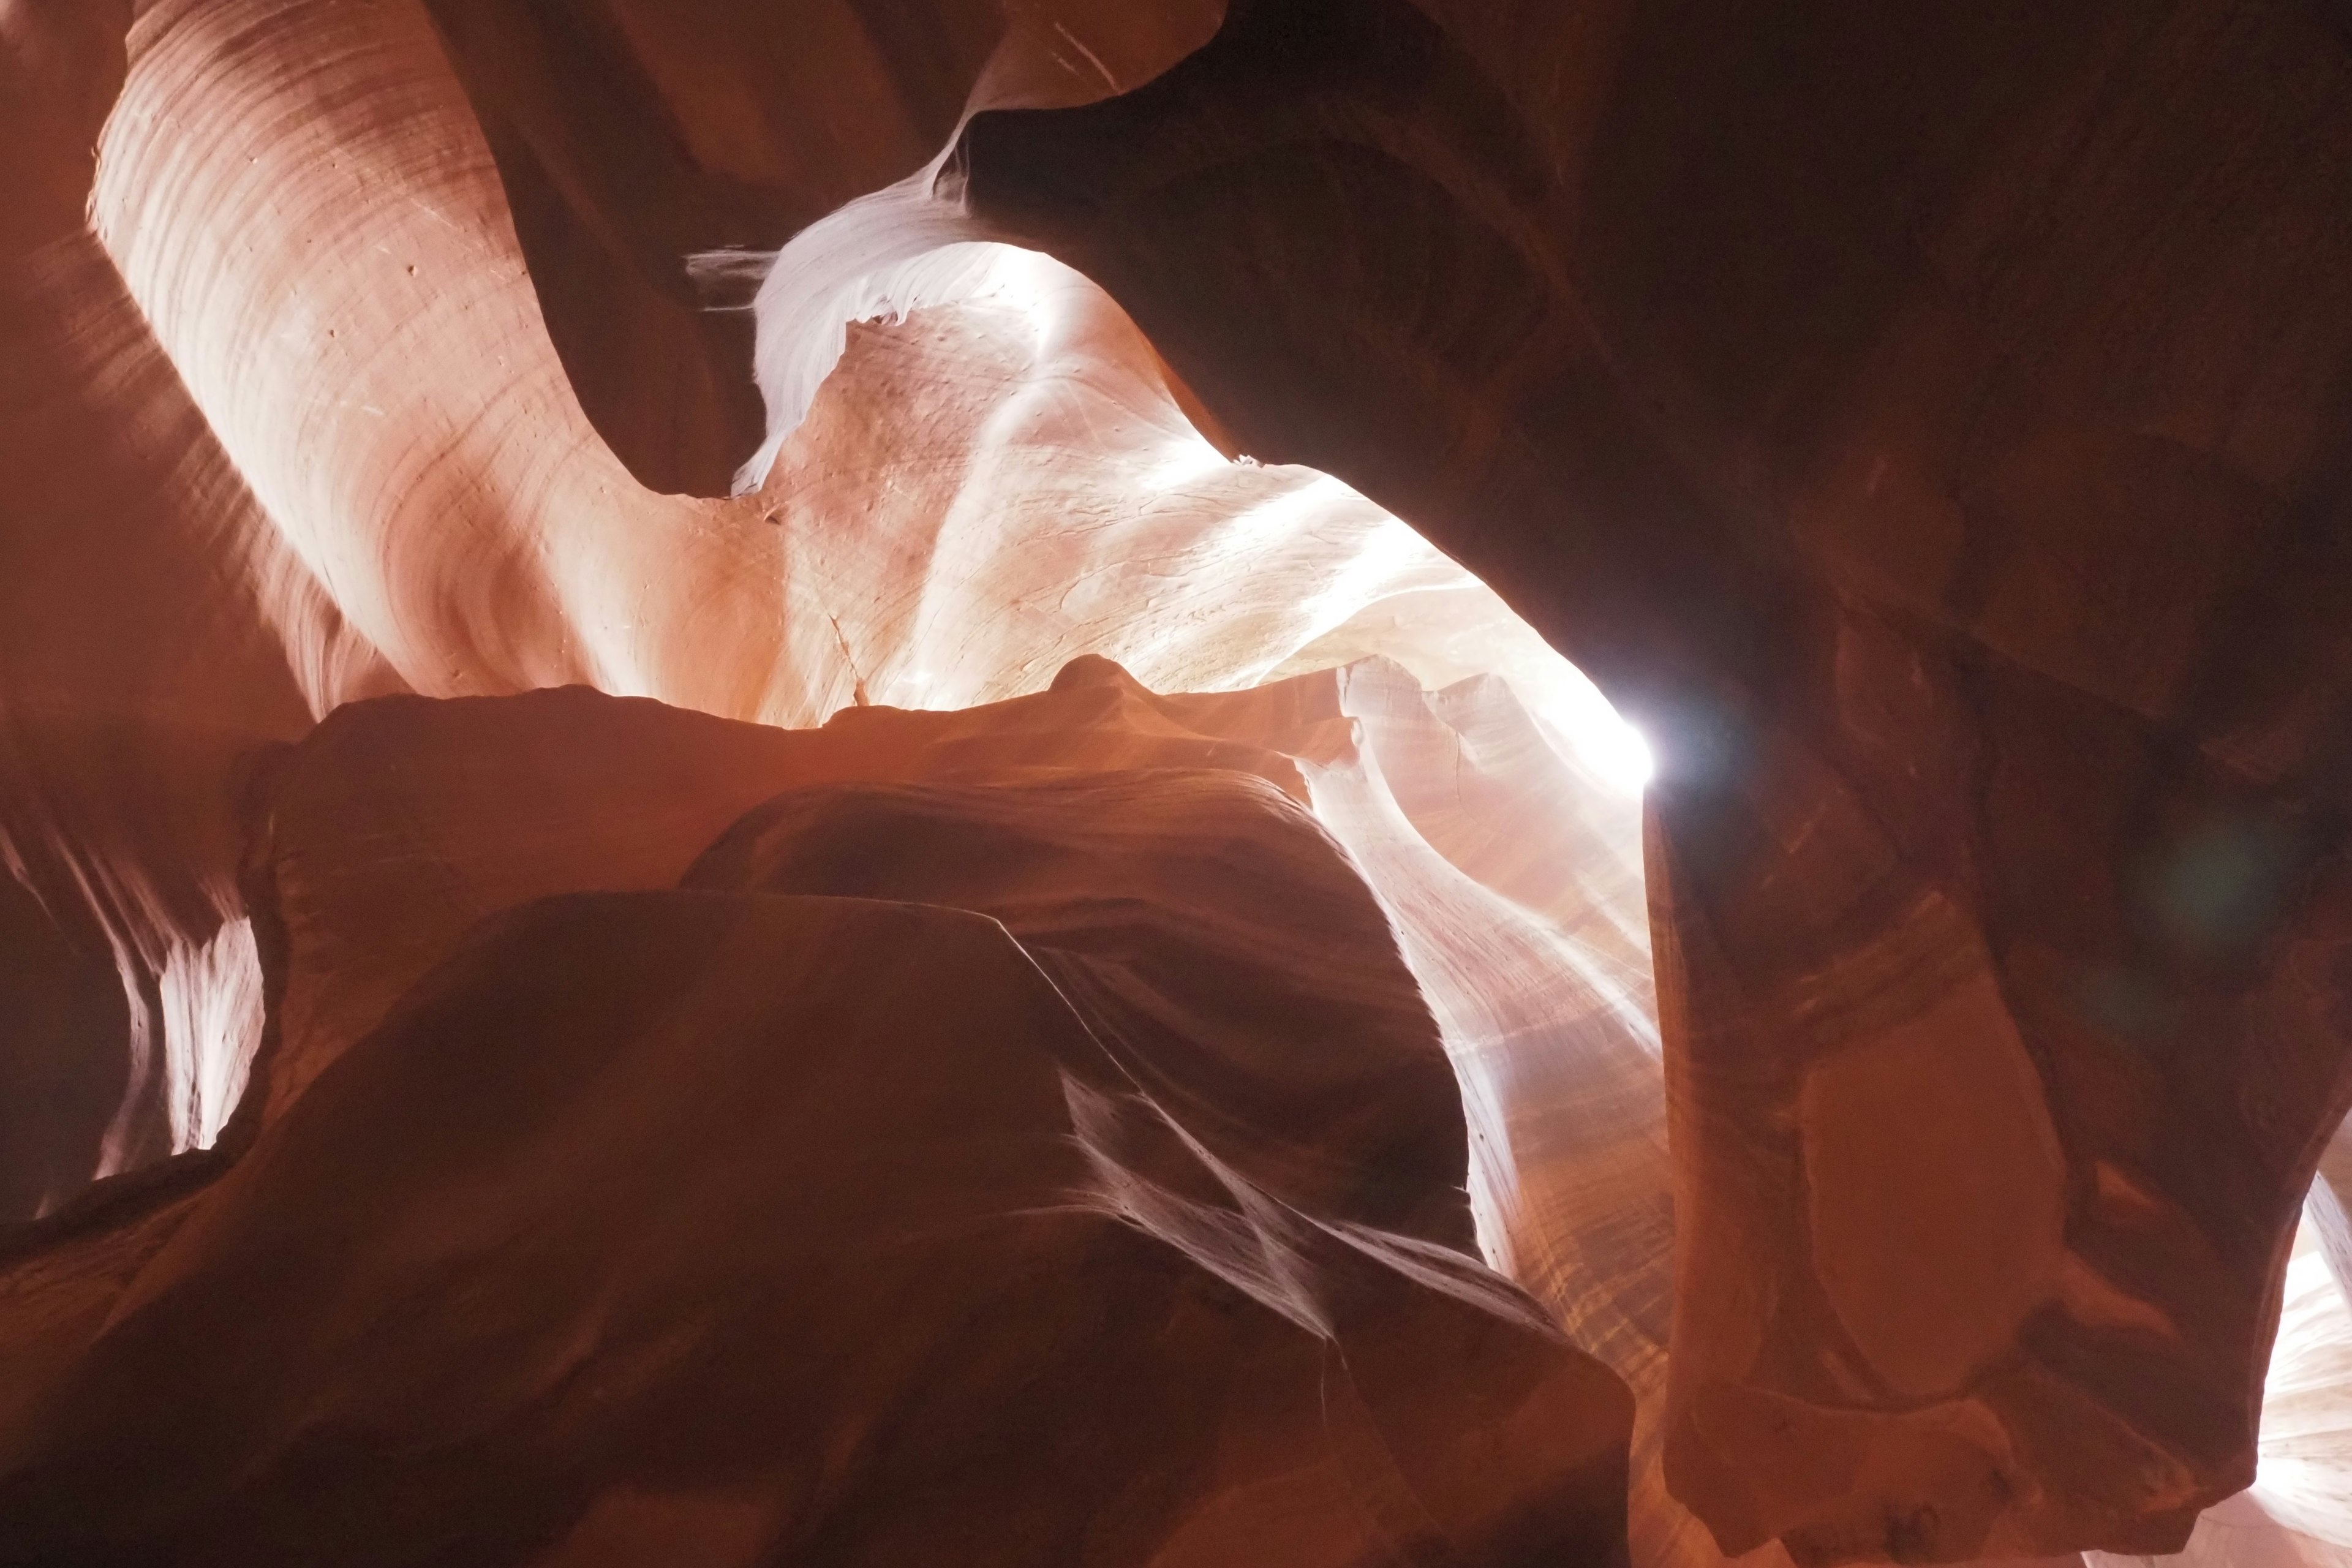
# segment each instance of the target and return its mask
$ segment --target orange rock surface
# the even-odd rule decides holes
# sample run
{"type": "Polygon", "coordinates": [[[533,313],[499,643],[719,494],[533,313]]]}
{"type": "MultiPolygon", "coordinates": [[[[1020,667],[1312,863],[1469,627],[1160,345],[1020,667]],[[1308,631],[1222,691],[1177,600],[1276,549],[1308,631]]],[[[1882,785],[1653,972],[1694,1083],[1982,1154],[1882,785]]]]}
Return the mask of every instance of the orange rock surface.
{"type": "MultiPolygon", "coordinates": [[[[782,731],[574,689],[437,703],[400,697],[350,707],[260,771],[249,892],[273,1024],[223,1159],[51,1224],[42,1244],[0,1264],[0,1327],[26,1373],[0,1422],[1,1560],[397,1561],[461,1550],[476,1561],[564,1563],[692,1542],[712,1561],[881,1561],[982,1529],[1015,1559],[1215,1563],[1274,1539],[1330,1562],[1408,1543],[1479,1563],[1622,1553],[1631,1399],[1524,1294],[1475,1262],[1465,1116],[1444,1044],[1369,888],[1307,808],[1299,763],[1242,739],[1332,694],[1329,676],[1227,697],[1157,700],[1105,660],[1083,660],[1041,695],[961,713],[850,708],[820,731],[782,731]]],[[[1316,767],[1358,766],[1345,723],[1305,724],[1330,751],[1316,767]]]]}
{"type": "Polygon", "coordinates": [[[1207,1155],[1135,1089],[1003,925],[961,910],[868,900],[660,892],[541,900],[478,930],[208,1192],[116,1300],[104,1331],[35,1405],[0,1489],[9,1561],[599,1562],[689,1552],[700,1562],[907,1562],[979,1539],[999,1560],[1218,1563],[1293,1537],[1315,1558],[1340,1562],[1402,1542],[1465,1562],[1604,1561],[1622,1548],[1624,1393],[1504,1282],[1445,1249],[1306,1217],[1207,1155]]]}
{"type": "Polygon", "coordinates": [[[401,1521],[367,1551],[488,1561],[883,1560],[999,1510],[1006,1561],[1320,1561],[1618,1551],[1646,1564],[2005,1560],[2085,1551],[2287,1565],[2352,1549],[2332,1475],[2345,1203],[2315,1172],[2346,1110],[2347,453],[2352,451],[2352,32],[2320,3],[1849,7],[1329,0],[741,5],[740,0],[17,0],[0,8],[0,1560],[348,1560],[352,1508],[401,1521]],[[931,1297],[803,1288],[897,1237],[956,1285],[931,1297]],[[1044,1205],[1077,1183],[1083,1215],[1021,1214],[1004,1247],[934,1233],[971,1200],[1044,1205]],[[892,1083],[763,1046],[825,1020],[896,1066],[892,1083]],[[1066,1350],[960,1315],[992,1299],[1073,1331],[1066,1350]],[[956,1106],[1011,1162],[993,1188],[942,1128],[956,1106]],[[1112,1364],[1183,1417],[1108,1416],[1112,1364]],[[1636,802],[1634,742],[1559,649],[1643,728],[1659,766],[1636,802]],[[805,1325],[803,1362],[766,1361],[758,1314],[805,1325]],[[629,1390],[593,1411],[558,1369],[588,1366],[629,1390]],[[1339,1363],[1351,1394],[1313,1408],[1301,1380],[1339,1363]],[[844,1381],[776,1428],[820,1364],[844,1381]],[[952,1441],[872,1425],[902,1404],[952,1441]],[[1209,1312],[1206,1339],[1129,1331],[1209,1312]]]}

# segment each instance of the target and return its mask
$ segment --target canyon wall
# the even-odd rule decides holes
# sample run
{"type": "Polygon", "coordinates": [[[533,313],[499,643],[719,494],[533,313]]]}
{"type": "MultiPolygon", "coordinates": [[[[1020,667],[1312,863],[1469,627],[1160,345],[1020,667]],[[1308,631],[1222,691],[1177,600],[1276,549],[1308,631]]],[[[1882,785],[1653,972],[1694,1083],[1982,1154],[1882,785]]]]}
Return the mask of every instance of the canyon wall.
{"type": "MultiPolygon", "coordinates": [[[[1080,1088],[1005,1108],[1007,1134],[1079,1141],[1097,1183],[1142,1138],[1153,1209],[1149,1291],[1237,1290],[1274,1317],[1241,1357],[1336,1354],[1359,1273],[1383,1345],[1504,1336],[1579,1391],[1563,1407],[1423,1411],[1431,1465],[1496,1454],[1492,1490],[1405,1466],[1416,1531],[1509,1561],[1523,1486],[1580,1500],[1541,1530],[1611,1536],[1596,1480],[1622,1443],[1642,1561],[1786,1551],[1806,1563],[2219,1550],[2200,1513],[2253,1482],[2265,1378],[2304,1194],[2345,1110],[2347,416],[2352,361],[2352,32],[2317,3],[1864,7],[1271,0],[1208,6],[179,0],[131,6],[19,0],[2,13],[0,834],[11,873],[0,1188],[13,1206],[28,1380],[8,1432],[12,1516],[67,1542],[50,1500],[120,1471],[142,1369],[283,1266],[256,1237],[313,1221],[260,1152],[347,1137],[313,1089],[377,1061],[386,1104],[442,1105],[404,1006],[549,1028],[527,975],[591,968],[619,930],[736,952],[696,1026],[717,1083],[847,994],[814,977],[747,1014],[746,975],[815,931],[885,975],[876,900],[964,913],[903,928],[991,996],[1052,994],[1152,1108],[1139,1132],[1065,1019],[981,1031],[1080,1088]],[[1120,921],[1080,907],[1174,873],[1114,839],[1217,803],[1340,857],[1253,867],[1286,891],[1206,888],[1120,921]],[[1360,1082],[1317,1062],[1305,1019],[1366,1006],[1360,1082]],[[1580,670],[1646,735],[1658,766],[1634,817],[1622,732],[1580,670]],[[1284,943],[1340,900],[1353,961],[1284,943]],[[1516,1423],[1558,1421],[1557,1472],[1520,1471],[1516,1423]],[[1381,1117],[1434,1103],[1446,1121],[1391,1146],[1381,1117]],[[1441,1079],[1381,1076],[1409,1036],[1441,1079]]],[[[347,1268],[458,1287],[394,1246],[401,1208],[498,1159],[561,1186],[591,1174],[513,1129],[337,1177],[379,1196],[347,1268]]],[[[230,1550],[288,1505],[236,1502],[199,1466],[178,1492],[121,1493],[111,1552],[230,1550]]],[[[602,1466],[643,1413],[571,1433],[506,1561],[653,1483],[602,1466]]],[[[2247,1527],[2291,1556],[2345,1531],[2255,1493],[2247,1527]]],[[[702,1289],[614,1242],[579,1289],[702,1289]]],[[[768,1493],[710,1528],[770,1551],[793,1511],[768,1493]]],[[[548,1103],[558,1143],[619,1113],[588,1085],[548,1103]]],[[[288,1288],[283,1331],[332,1335],[354,1308],[288,1288]]],[[[906,1036],[908,1063],[974,1049],[949,1016],[906,1036]]],[[[656,1071],[652,1035],[615,1016],[600,1049],[656,1071]]],[[[482,1223],[550,1224],[536,1188],[482,1223]]],[[[628,970],[615,994],[663,997],[678,976],[628,970]]],[[[1235,1453],[1298,1418],[1275,1394],[1235,1453]]],[[[1204,1481],[1133,1543],[1228,1492],[1204,1481]]],[[[715,1194],[721,1232],[775,1216],[715,1194]]],[[[291,1441],[256,1404],[235,1442],[291,1441]]]]}

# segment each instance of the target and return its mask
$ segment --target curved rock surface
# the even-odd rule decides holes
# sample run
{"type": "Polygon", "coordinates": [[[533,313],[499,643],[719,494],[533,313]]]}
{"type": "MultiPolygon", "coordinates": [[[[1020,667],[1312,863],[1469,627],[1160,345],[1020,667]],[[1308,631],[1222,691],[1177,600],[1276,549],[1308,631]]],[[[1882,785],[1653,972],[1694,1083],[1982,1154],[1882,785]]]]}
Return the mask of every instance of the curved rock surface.
{"type": "MultiPolygon", "coordinates": [[[[124,1291],[482,920],[562,891],[668,889],[730,822],[793,790],[709,875],[844,887],[926,876],[1013,918],[1040,896],[1007,867],[841,868],[823,843],[969,813],[1024,867],[1118,858],[1006,826],[971,790],[1132,801],[1151,769],[1206,770],[1354,870],[1280,856],[1306,909],[1384,915],[1395,952],[1324,970],[1283,949],[1281,909],[1236,872],[1213,918],[1181,900],[1070,949],[1029,931],[1090,1026],[1161,1041],[1160,1092],[1202,1149],[1311,1215],[1329,1202],[1460,1243],[1460,1202],[1405,1215],[1362,1158],[1366,1103],[1202,1075],[1203,1034],[1264,1061],[1268,1018],[1207,994],[1229,963],[1326,1021],[1377,993],[1384,1050],[1441,1040],[1461,1089],[1468,1207],[1483,1250],[1633,1388],[1631,1542],[1644,1564],[1785,1551],[1807,1563],[2101,1551],[2321,1562],[2334,1515],[2292,1486],[2199,1513],[2254,1479],[2265,1366],[2284,1422],[2311,1315],[2271,1353],[2304,1190],[2345,1110],[2345,510],[2352,434],[2352,35],[2327,5],[2284,0],[1881,8],[1356,0],[1035,5],[360,0],[15,1],[0,26],[0,847],[19,893],[0,900],[0,1203],[45,1219],[0,1241],[0,1332],[26,1464],[110,1464],[58,1424],[124,1291]],[[1662,765],[1641,809],[1604,786],[1606,709],[1549,638],[1644,726],[1662,765]],[[1302,1126],[1349,1149],[1319,1174],[1298,1158],[1302,1126]]],[[[157,1550],[144,1522],[223,1503],[195,1481],[179,1501],[123,1498],[121,1551],[157,1550]]],[[[622,1505],[614,1554],[705,1518],[622,1505]]]]}
{"type": "Polygon", "coordinates": [[[1315,819],[1265,775],[1304,788],[1290,759],[1183,728],[1116,667],[1096,659],[1072,668],[1050,692],[960,713],[850,708],[818,731],[782,731],[570,689],[502,700],[392,700],[344,708],[278,765],[249,887],[271,940],[275,1021],[253,1114],[273,1121],[482,920],[553,893],[686,886],[937,904],[992,916],[1022,942],[1119,1068],[1223,1163],[1302,1209],[1473,1250],[1457,1094],[1439,1036],[1374,899],[1315,819]]]}
{"type": "Polygon", "coordinates": [[[2179,1545],[2198,1510],[2253,1479],[2257,1386],[2294,1215],[2320,1144],[2345,1111],[2342,831],[2345,385],[2352,253],[2337,213],[2352,189],[2352,61],[2320,10],[2305,7],[2030,8],[1642,16],[1612,9],[1277,3],[1235,9],[1216,42],[1136,93],[1087,109],[975,119],[959,153],[976,216],[1047,244],[1117,295],[1239,442],[1343,475],[1457,550],[1622,702],[1661,747],[1649,864],[1679,1177],[1672,1480],[1732,1551],[1778,1537],[1808,1561],[2179,1545]]]}
{"type": "MultiPolygon", "coordinates": [[[[1411,745],[1387,736],[1391,764],[1417,783],[1407,794],[1426,822],[1445,824],[1472,870],[1544,889],[1563,925],[1623,927],[1622,884],[1573,909],[1571,868],[1603,838],[1591,828],[1496,853],[1493,804],[1510,797],[1504,768],[1453,799],[1432,786],[1439,769],[1477,778],[1464,754],[1479,741],[1496,747],[1531,725],[1506,691],[1473,682],[1448,705],[1485,721],[1456,731],[1430,716],[1431,702],[1394,666],[1296,678],[1253,692],[1157,698],[1108,661],[1087,659],[1035,696],[958,713],[851,707],[820,730],[789,732],[576,689],[450,702],[400,697],[341,709],[305,742],[259,766],[246,879],[268,979],[270,1035],[226,1150],[173,1182],[67,1215],[44,1244],[0,1265],[0,1338],[26,1370],[2,1443],[6,1519],[41,1551],[300,1555],[332,1537],[311,1486],[343,1497],[340,1507],[434,1514],[464,1532],[488,1561],[533,1561],[544,1534],[629,1542],[718,1530],[716,1552],[747,1553],[789,1540],[807,1522],[772,1497],[668,1497],[664,1487],[596,1469],[584,1436],[549,1435],[561,1454],[524,1479],[498,1469],[514,1458],[508,1435],[457,1468],[486,1465],[505,1500],[373,1462],[237,1490],[185,1456],[123,1445],[151,1416],[139,1373],[108,1371],[182,1347],[171,1359],[200,1384],[174,1407],[211,1408],[233,1387],[310,1407],[361,1396],[327,1371],[263,1368],[198,1326],[206,1320],[167,1284],[324,1094],[358,1118],[451,1077],[446,1065],[479,1048],[447,1039],[452,1019],[534,1064],[527,1099],[545,1101],[559,1080],[567,1012],[540,1025],[544,997],[494,1005],[478,993],[516,973],[519,960],[465,956],[593,890],[760,887],[782,903],[853,911],[908,903],[980,910],[1083,1048],[1066,1043],[1054,1058],[1104,1200],[1244,1294],[1270,1291],[1315,1322],[1370,1268],[1374,1296],[1407,1290],[1403,1325],[1342,1346],[1414,1412],[1386,1449],[1408,1470],[1405,1492],[1378,1479],[1358,1498],[1354,1459],[1336,1463],[1343,1497],[1222,1462],[1184,1549],[1218,1554],[1265,1538],[1349,1560],[1366,1531],[1392,1544],[1433,1531],[1470,1561],[1517,1562],[1514,1531],[1579,1539],[1577,1561],[1622,1551],[1626,1403],[1601,1367],[1550,1338],[1558,1330],[1462,1255],[1475,1206],[1488,1252],[1523,1253],[1539,1233],[1558,1244],[1595,1207],[1555,1201],[1538,1217],[1520,1191],[1574,1163],[1580,1142],[1627,1131],[1557,1121],[1547,1139],[1501,1119],[1490,1092],[1465,1117],[1454,1072],[1477,1082],[1480,1043],[1452,1016],[1442,1028],[1401,956],[1391,924],[1458,945],[1496,928],[1497,900],[1467,916],[1429,907],[1426,889],[1483,887],[1423,840],[1403,809],[1350,818],[1335,804],[1387,796],[1370,749],[1347,710],[1374,701],[1393,717],[1422,702],[1425,731],[1411,745]],[[1486,1351],[1457,1365],[1444,1326],[1465,1310],[1518,1323],[1573,1373],[1556,1405],[1519,1415],[1556,1374],[1525,1369],[1496,1373],[1509,1395],[1479,1394],[1486,1351]],[[476,977],[432,1026],[408,1021],[454,967],[476,977]],[[335,1089],[362,1069],[377,1068],[413,1086],[335,1089]],[[1482,1422],[1517,1422],[1503,1451],[1476,1436],[1482,1422]],[[183,1478],[124,1494],[110,1477],[183,1478]],[[1308,815],[1307,802],[1339,824],[1344,848],[1308,815]],[[1441,755],[1438,735],[1454,736],[1457,755],[1441,755]]],[[[964,1016],[970,989],[952,964],[928,975],[884,941],[896,969],[875,984],[964,1042],[933,1070],[945,1110],[958,1073],[992,1072],[1005,1028],[964,1016]]],[[[402,1187],[431,1163],[403,1123],[317,1137],[356,1163],[289,1189],[311,1194],[402,1187]]],[[[1162,1421],[1110,1487],[1197,1471],[1199,1444],[1260,1453],[1270,1438],[1205,1436],[1197,1422],[1162,1421]]],[[[277,1213],[253,1222],[273,1247],[289,1227],[322,1225],[341,1247],[394,1245],[404,1227],[381,1212],[277,1213]]],[[[549,1202],[599,1207],[578,1168],[552,1153],[517,1150],[493,1162],[549,1202]]],[[[390,1440],[379,1423],[476,1429],[487,1417],[385,1403],[371,1416],[341,1405],[375,1455],[390,1440]]],[[[575,928],[536,963],[541,987],[611,974],[614,967],[575,928]]],[[[710,984],[770,999],[806,998],[800,969],[745,960],[710,984]]],[[[721,1181],[796,1185],[757,1158],[699,1146],[667,1156],[721,1181]]],[[[770,1248],[771,1221],[710,1220],[706,1250],[741,1258],[770,1248]]],[[[462,1361],[462,1347],[421,1326],[394,1386],[462,1361]]],[[[1631,1289],[1656,1292],[1664,1237],[1587,1258],[1640,1278],[1631,1289]]],[[[1270,1415],[1290,1449],[1311,1439],[1350,1447],[1347,1416],[1270,1415]]],[[[1587,1051],[1625,1038],[1643,1054],[1625,1005],[1592,1006],[1587,1051]]],[[[583,1265],[635,1275],[642,1262],[606,1234],[582,1237],[583,1265]]],[[[549,1280],[527,1247],[507,1288],[570,1300],[581,1287],[549,1280]]],[[[285,1298],[289,1319],[254,1343],[331,1331],[297,1289],[285,1298]]],[[[1559,979],[1531,966],[1520,974],[1522,1043],[1559,979]]],[[[719,1027],[671,1006],[654,1034],[710,1043],[719,1027]]],[[[704,1287],[647,1281],[647,1309],[683,1310],[704,1287]]],[[[846,985],[859,973],[838,945],[798,955],[846,985]]],[[[420,1215],[478,1200],[384,1193],[381,1201],[420,1215]]],[[[380,1263],[368,1279],[441,1277],[412,1254],[380,1263]]],[[[1197,1418],[1223,1432],[1258,1418],[1213,1398],[1197,1418]]],[[[1057,1391],[1031,1408],[1038,1421],[1092,1419],[1057,1391]]],[[[1068,1492],[1056,1517],[1099,1520],[1105,1497],[1068,1492]]],[[[1588,1307],[1563,1314],[1586,1342],[1614,1320],[1588,1307]]],[[[1027,1483],[1002,1473],[969,1483],[1003,1504],[1027,1483]]],[[[671,949],[656,941],[645,970],[682,984],[671,949]]],[[[703,1104],[710,1076],[657,1055],[703,1104]]],[[[429,1326],[472,1321],[472,1308],[417,1308],[429,1326]]],[[[282,1294],[236,1274],[219,1287],[233,1298],[282,1294]]],[[[677,895],[688,907],[738,908],[743,894],[677,895]]],[[[456,1120],[487,1136],[509,1120],[479,1109],[456,1120]]],[[[696,1400],[699,1384],[680,1370],[664,1400],[696,1400]]],[[[237,1441],[276,1450],[266,1414],[237,1441]]],[[[1652,1192],[1662,1188],[1663,1148],[1646,1144],[1652,1192]]],[[[370,1309],[365,1283],[348,1287],[343,1312],[370,1309]]],[[[435,1538],[395,1533],[387,1560],[435,1538]]],[[[1602,1348],[1612,1363],[1643,1365],[1622,1343],[1602,1348]]],[[[1104,1268],[1089,1253],[1069,1276],[1092,1280],[1104,1268]]],[[[995,1357],[972,1340],[938,1354],[995,1357]]],[[[619,1102],[649,1110],[644,1084],[619,1102]]]]}
{"type": "MultiPolygon", "coordinates": [[[[950,708],[1033,691],[1078,653],[1105,652],[1163,688],[1247,684],[1320,642],[1402,658],[1433,684],[1489,668],[1509,672],[1552,717],[1598,700],[1492,593],[1346,487],[1301,469],[1229,464],[1186,425],[1150,349],[1096,289],[1054,263],[1005,251],[911,319],[864,324],[764,490],[730,504],[655,495],[636,486],[587,423],[547,336],[483,132],[422,9],[341,0],[150,7],[109,46],[104,8],[20,6],[43,88],[80,107],[79,126],[10,143],[11,177],[87,192],[97,138],[96,229],[33,234],[15,268],[5,456],[27,522],[4,540],[10,859],[79,951],[118,967],[131,1034],[73,1052],[91,1085],[128,1082],[105,1135],[37,1185],[51,1207],[86,1179],[216,1138],[261,1032],[236,879],[246,755],[350,700],[405,688],[430,695],[518,691],[575,681],[738,718],[809,726],[854,699],[950,708]]],[[[0,1163],[49,1134],[0,1131],[0,1163]]]]}
{"type": "Polygon", "coordinates": [[[1297,1207],[1473,1250],[1465,1142],[1451,1118],[1423,1112],[1457,1100],[1439,1037],[1371,896],[1306,812],[1269,784],[1234,772],[1152,768],[1109,773],[1065,773],[1027,784],[844,784],[806,787],[773,798],[736,823],[688,871],[684,887],[941,904],[993,917],[1034,960],[1123,1077],[1224,1166],[1297,1207]]]}
{"type": "Polygon", "coordinates": [[[1093,1],[946,0],[915,5],[834,0],[783,8],[633,0],[615,5],[534,5],[517,0],[428,0],[427,8],[483,126],[552,342],[587,416],[638,480],[652,489],[721,494],[762,435],[763,407],[743,368],[753,331],[727,275],[694,265],[712,253],[770,251],[839,206],[916,173],[950,140],[972,109],[1078,105],[1137,87],[1207,40],[1223,13],[1214,0],[1093,1]]]}
{"type": "Polygon", "coordinates": [[[1443,1249],[1300,1215],[1206,1155],[1133,1088],[1002,925],[962,911],[872,900],[675,892],[541,900],[480,929],[259,1140],[121,1292],[101,1331],[0,1446],[0,1561],[567,1563],[631,1561],[898,1563],[982,1548],[1002,1562],[1225,1563],[1287,1539],[1323,1562],[1402,1550],[1470,1563],[1610,1560],[1622,1551],[1626,1394],[1504,1282],[1443,1249]]]}
{"type": "MultiPolygon", "coordinates": [[[[2343,372],[2352,323],[2343,207],[2352,123],[2342,31],[2312,7],[2019,8],[1861,18],[1824,5],[1774,20],[1638,17],[1606,5],[1476,8],[1269,0],[1232,8],[1212,43],[1132,91],[1087,106],[978,113],[928,191],[844,214],[788,244],[772,288],[972,234],[1045,245],[1101,282],[1133,312],[1230,447],[1317,463],[1396,507],[1489,577],[1652,728],[1668,763],[1653,798],[1685,1223],[1677,1474],[1730,1545],[1788,1538],[1813,1559],[2178,1542],[2195,1511],[2251,1479],[2255,1375],[2302,1185],[2347,1098],[2338,980],[2315,958],[2340,944],[2341,678],[2343,372]],[[1775,1478],[1766,1435],[1801,1415],[1830,1455],[1864,1432],[1904,1458],[1874,1480],[1843,1459],[1775,1478]],[[2057,1448],[2107,1455],[2064,1475],[2057,1448]]],[[[770,381],[771,420],[800,418],[798,381],[770,381]]]]}

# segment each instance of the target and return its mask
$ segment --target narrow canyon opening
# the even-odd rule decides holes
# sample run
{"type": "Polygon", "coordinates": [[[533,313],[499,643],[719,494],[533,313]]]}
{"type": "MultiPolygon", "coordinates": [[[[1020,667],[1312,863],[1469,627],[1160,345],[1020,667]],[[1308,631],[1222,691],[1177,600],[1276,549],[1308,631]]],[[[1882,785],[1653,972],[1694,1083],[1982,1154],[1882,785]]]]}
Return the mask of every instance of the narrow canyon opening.
{"type": "Polygon", "coordinates": [[[2324,5],[1653,6],[1434,0],[0,0],[0,1564],[191,1563],[1627,1564],[1631,1568],[2178,1559],[2197,1568],[2333,1568],[2352,1547],[2347,790],[2352,790],[2352,37],[2324,5]]]}

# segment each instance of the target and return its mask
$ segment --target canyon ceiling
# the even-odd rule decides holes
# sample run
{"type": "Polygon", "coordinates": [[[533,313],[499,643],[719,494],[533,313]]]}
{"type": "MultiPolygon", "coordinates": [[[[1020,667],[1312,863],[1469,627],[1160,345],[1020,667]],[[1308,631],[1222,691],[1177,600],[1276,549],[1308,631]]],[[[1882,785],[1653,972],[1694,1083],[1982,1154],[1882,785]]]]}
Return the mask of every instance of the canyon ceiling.
{"type": "Polygon", "coordinates": [[[2352,12],[2338,0],[0,0],[0,1563],[337,1563],[1834,1564],[2182,1554],[2203,1568],[2352,1561],[2352,12]]]}

